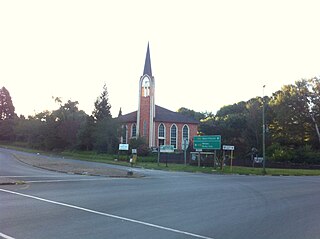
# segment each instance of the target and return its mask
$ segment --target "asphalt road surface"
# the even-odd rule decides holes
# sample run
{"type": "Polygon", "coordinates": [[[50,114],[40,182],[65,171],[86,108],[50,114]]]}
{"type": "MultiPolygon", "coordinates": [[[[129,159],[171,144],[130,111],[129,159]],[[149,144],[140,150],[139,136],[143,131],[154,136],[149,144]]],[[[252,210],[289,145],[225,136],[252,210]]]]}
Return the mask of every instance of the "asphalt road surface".
{"type": "Polygon", "coordinates": [[[254,239],[320,239],[320,177],[280,177],[258,176],[225,176],[201,174],[179,173],[136,169],[147,176],[139,179],[101,177],[74,175],[52,172],[31,167],[18,161],[9,152],[0,150],[0,177],[8,176],[28,182],[22,185],[0,185],[0,238],[11,239],[94,238],[170,238],[254,239]]]}

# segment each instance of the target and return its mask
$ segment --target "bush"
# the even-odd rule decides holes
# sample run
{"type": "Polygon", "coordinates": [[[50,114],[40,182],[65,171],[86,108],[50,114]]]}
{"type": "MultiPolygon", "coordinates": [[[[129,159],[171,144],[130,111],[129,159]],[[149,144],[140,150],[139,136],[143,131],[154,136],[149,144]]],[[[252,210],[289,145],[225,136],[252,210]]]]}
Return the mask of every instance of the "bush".
{"type": "Polygon", "coordinates": [[[279,144],[274,144],[268,148],[268,154],[271,155],[269,158],[274,161],[277,162],[288,162],[302,164],[320,164],[320,152],[314,151],[310,145],[306,145],[295,149],[284,146],[282,146],[279,144]]]}
{"type": "Polygon", "coordinates": [[[270,158],[272,161],[279,162],[290,162],[294,160],[296,156],[294,150],[284,146],[282,146],[279,144],[274,144],[268,148],[268,154],[271,155],[270,158]]]}
{"type": "Polygon", "coordinates": [[[314,151],[310,145],[306,145],[303,147],[299,147],[296,151],[297,157],[299,158],[295,161],[298,163],[313,164],[320,164],[320,152],[314,151]]]}
{"type": "Polygon", "coordinates": [[[132,149],[137,149],[137,152],[138,156],[148,156],[150,154],[150,150],[149,147],[146,142],[145,138],[141,137],[140,137],[136,139],[131,139],[130,142],[130,151],[129,149],[130,153],[132,149]]]}

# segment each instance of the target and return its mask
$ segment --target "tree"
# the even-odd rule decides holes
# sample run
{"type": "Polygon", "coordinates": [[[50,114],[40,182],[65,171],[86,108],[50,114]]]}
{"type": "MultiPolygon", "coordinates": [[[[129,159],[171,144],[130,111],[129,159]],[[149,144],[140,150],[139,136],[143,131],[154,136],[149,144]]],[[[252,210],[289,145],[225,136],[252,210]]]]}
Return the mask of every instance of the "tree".
{"type": "Polygon", "coordinates": [[[14,119],[15,115],[14,110],[15,112],[15,108],[13,105],[11,97],[9,91],[4,87],[3,86],[0,90],[0,139],[10,141],[14,140],[14,119]]]}
{"type": "MultiPolygon", "coordinates": [[[[258,97],[257,98],[253,98],[246,102],[246,122],[245,137],[247,141],[249,146],[256,148],[262,148],[261,140],[262,136],[262,107],[263,101],[262,103],[262,98],[258,97]]],[[[269,101],[265,99],[267,103],[269,101]]],[[[269,112],[268,110],[265,112],[269,112]]]]}
{"type": "Polygon", "coordinates": [[[205,118],[213,114],[211,113],[203,113],[197,112],[193,110],[188,109],[184,107],[180,107],[182,108],[179,108],[177,112],[186,116],[188,116],[195,119],[200,121],[200,120],[205,118]]]}
{"type": "Polygon", "coordinates": [[[101,94],[97,99],[94,104],[95,108],[92,114],[94,118],[96,121],[100,121],[106,119],[111,119],[112,117],[110,110],[111,109],[111,105],[109,104],[108,93],[106,84],[104,84],[102,93],[101,94]]]}
{"type": "Polygon", "coordinates": [[[87,116],[84,111],[78,109],[78,101],[74,101],[68,100],[68,102],[64,104],[60,104],[60,108],[52,112],[52,116],[54,120],[51,125],[55,125],[56,132],[55,134],[57,138],[61,141],[56,145],[63,149],[68,148],[70,149],[75,147],[77,143],[77,136],[80,129],[80,125],[85,120],[87,116]]]}
{"type": "Polygon", "coordinates": [[[93,148],[94,141],[93,134],[95,129],[95,125],[93,116],[87,116],[85,122],[81,124],[81,126],[78,132],[77,139],[78,137],[78,147],[83,150],[92,150],[93,148]]]}
{"type": "Polygon", "coordinates": [[[4,87],[3,86],[0,90],[0,120],[11,119],[13,119],[15,114],[14,115],[15,108],[13,105],[11,97],[9,91],[4,87]]]}
{"type": "Polygon", "coordinates": [[[318,141],[317,147],[320,148],[320,133],[319,129],[320,117],[320,78],[316,77],[309,79],[308,81],[304,80],[302,82],[308,89],[308,94],[305,94],[307,101],[309,109],[309,115],[312,120],[313,123],[315,128],[315,131],[318,141]]]}
{"type": "Polygon", "coordinates": [[[98,151],[98,152],[109,153],[113,153],[115,152],[117,148],[119,143],[118,132],[118,128],[119,128],[116,120],[114,119],[104,119],[104,120],[97,121],[95,125],[95,129],[93,134],[95,142],[94,143],[94,149],[98,151]]]}
{"type": "Polygon", "coordinates": [[[277,142],[281,145],[286,145],[292,147],[297,147],[306,144],[310,139],[310,129],[312,123],[309,114],[309,107],[305,95],[307,93],[305,88],[298,82],[294,85],[289,85],[283,86],[281,90],[273,94],[272,100],[270,101],[270,105],[274,113],[273,117],[273,121],[271,122],[272,136],[273,140],[277,142]]]}

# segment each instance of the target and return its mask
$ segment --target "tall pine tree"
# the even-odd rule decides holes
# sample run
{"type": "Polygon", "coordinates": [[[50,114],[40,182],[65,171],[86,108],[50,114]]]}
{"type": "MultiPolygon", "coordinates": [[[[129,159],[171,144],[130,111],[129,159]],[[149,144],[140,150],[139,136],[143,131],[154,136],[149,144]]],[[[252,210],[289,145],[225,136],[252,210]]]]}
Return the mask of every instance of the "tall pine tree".
{"type": "Polygon", "coordinates": [[[92,115],[95,121],[95,129],[93,134],[94,142],[94,149],[99,152],[103,152],[114,153],[118,146],[117,129],[118,128],[116,120],[113,119],[110,111],[111,107],[109,103],[108,94],[106,84],[104,84],[102,93],[97,99],[94,104],[95,108],[92,115]]]}
{"type": "Polygon", "coordinates": [[[4,87],[3,86],[0,90],[0,120],[11,119],[12,119],[14,118],[14,114],[15,108],[13,105],[11,97],[9,91],[4,87]]]}
{"type": "Polygon", "coordinates": [[[92,114],[96,122],[101,121],[105,119],[109,119],[112,118],[111,111],[110,113],[111,106],[109,103],[107,87],[106,84],[104,84],[102,93],[101,94],[97,99],[94,104],[95,108],[92,114]]]}

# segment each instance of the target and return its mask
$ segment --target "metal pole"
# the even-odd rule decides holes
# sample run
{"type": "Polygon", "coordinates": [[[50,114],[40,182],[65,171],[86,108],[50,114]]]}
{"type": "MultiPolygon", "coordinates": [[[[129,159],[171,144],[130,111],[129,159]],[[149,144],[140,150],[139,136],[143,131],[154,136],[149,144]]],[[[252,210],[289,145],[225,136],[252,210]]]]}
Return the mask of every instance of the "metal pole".
{"type": "Polygon", "coordinates": [[[160,145],[159,143],[158,152],[158,154],[157,163],[159,167],[160,159],[160,145]]]}
{"type": "Polygon", "coordinates": [[[233,172],[233,150],[231,150],[231,172],[233,172]]]}
{"type": "Polygon", "coordinates": [[[186,167],[186,152],[187,148],[186,146],[187,142],[186,144],[187,141],[185,137],[184,139],[184,164],[186,167]]]}
{"type": "Polygon", "coordinates": [[[265,134],[266,130],[265,123],[265,104],[264,93],[265,85],[263,85],[263,103],[262,116],[263,132],[262,146],[263,148],[262,147],[263,153],[263,172],[261,173],[266,174],[265,164],[266,160],[265,151],[265,134]]]}

